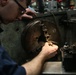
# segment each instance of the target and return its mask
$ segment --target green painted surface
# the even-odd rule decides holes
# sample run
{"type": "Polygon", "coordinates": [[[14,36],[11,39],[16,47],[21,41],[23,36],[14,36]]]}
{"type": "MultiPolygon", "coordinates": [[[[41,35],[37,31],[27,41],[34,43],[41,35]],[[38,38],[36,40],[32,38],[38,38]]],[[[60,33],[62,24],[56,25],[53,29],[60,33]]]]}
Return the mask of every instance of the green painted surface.
{"type": "Polygon", "coordinates": [[[2,24],[1,27],[4,31],[0,34],[1,35],[0,39],[1,37],[1,41],[2,45],[6,50],[9,54],[13,60],[20,64],[24,63],[26,59],[26,54],[21,45],[21,35],[22,31],[24,28],[26,24],[25,23],[20,21],[17,21],[6,25],[2,24]]]}

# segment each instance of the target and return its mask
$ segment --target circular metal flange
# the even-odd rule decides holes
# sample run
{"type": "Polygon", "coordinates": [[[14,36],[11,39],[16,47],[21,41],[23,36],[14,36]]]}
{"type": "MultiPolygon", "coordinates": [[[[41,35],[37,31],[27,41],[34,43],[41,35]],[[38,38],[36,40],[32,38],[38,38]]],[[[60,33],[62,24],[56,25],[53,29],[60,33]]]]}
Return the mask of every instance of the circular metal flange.
{"type": "Polygon", "coordinates": [[[51,21],[46,20],[42,19],[40,20],[35,20],[31,22],[26,26],[25,27],[25,28],[22,33],[21,38],[21,40],[22,46],[27,53],[27,57],[28,59],[32,59],[34,57],[40,52],[42,47],[46,41],[45,37],[41,28],[41,24],[43,24],[47,27],[47,31],[50,36],[50,40],[53,41],[54,41],[58,44],[56,45],[59,45],[61,40],[60,38],[60,34],[58,29],[56,25],[57,24],[51,23],[51,21]]]}

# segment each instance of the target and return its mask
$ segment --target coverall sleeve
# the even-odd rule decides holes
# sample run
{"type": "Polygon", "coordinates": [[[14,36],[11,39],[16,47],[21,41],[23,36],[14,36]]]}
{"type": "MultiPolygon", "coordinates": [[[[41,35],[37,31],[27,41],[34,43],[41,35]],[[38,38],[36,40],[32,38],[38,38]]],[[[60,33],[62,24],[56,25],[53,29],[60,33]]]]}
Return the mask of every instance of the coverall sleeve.
{"type": "Polygon", "coordinates": [[[10,57],[3,47],[0,46],[0,75],[26,75],[26,69],[25,71],[24,67],[20,66],[10,58],[10,57]]]}

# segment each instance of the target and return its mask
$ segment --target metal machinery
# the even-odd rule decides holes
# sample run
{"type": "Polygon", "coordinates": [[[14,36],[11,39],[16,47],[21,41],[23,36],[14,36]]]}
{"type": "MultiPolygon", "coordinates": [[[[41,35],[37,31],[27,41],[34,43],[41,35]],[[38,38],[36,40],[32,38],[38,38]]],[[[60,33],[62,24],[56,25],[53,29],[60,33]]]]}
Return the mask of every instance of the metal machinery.
{"type": "Polygon", "coordinates": [[[27,60],[30,60],[37,55],[40,51],[45,42],[47,41],[49,45],[52,45],[51,42],[58,45],[59,47],[58,54],[56,56],[57,58],[54,57],[55,61],[62,60],[63,66],[64,67],[66,71],[76,71],[75,69],[76,65],[75,66],[76,60],[76,37],[75,39],[76,35],[74,34],[76,34],[75,30],[76,32],[75,26],[76,28],[75,23],[76,25],[76,11],[74,10],[71,11],[57,12],[52,13],[54,12],[52,12],[45,14],[40,14],[28,23],[25,27],[22,33],[21,38],[22,45],[24,49],[27,53],[27,60]],[[73,67],[70,67],[71,66],[73,67]]]}
{"type": "MultiPolygon", "coordinates": [[[[37,55],[40,51],[45,42],[47,41],[49,45],[52,45],[51,42],[54,44],[57,44],[59,47],[58,54],[57,54],[55,58],[54,56],[55,61],[61,60],[64,68],[67,71],[76,71],[75,67],[76,69],[76,27],[75,29],[76,25],[75,27],[76,21],[76,11],[74,10],[66,10],[68,11],[63,11],[57,12],[59,11],[52,12],[48,12],[45,14],[38,14],[37,17],[36,17],[27,24],[24,29],[22,33],[21,38],[22,45],[27,54],[27,60],[30,60],[37,55]]],[[[44,13],[44,9],[43,11],[40,11],[40,13],[44,13]]]]}
{"type": "Polygon", "coordinates": [[[41,19],[36,19],[29,23],[25,28],[22,34],[22,38],[21,39],[23,48],[28,52],[28,56],[30,59],[37,55],[40,51],[45,42],[47,41],[49,45],[52,45],[51,42],[55,44],[60,45],[61,37],[60,39],[60,34],[56,24],[50,21],[50,17],[48,21],[48,19],[40,18],[41,19]]]}

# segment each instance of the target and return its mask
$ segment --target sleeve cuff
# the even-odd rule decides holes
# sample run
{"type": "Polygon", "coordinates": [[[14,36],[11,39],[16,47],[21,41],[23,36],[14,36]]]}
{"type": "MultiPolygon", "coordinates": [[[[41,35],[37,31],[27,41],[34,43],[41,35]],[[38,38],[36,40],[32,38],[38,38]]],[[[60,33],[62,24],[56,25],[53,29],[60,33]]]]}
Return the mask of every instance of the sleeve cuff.
{"type": "Polygon", "coordinates": [[[26,75],[26,70],[23,68],[25,67],[19,66],[18,67],[13,75],[26,75]]]}

